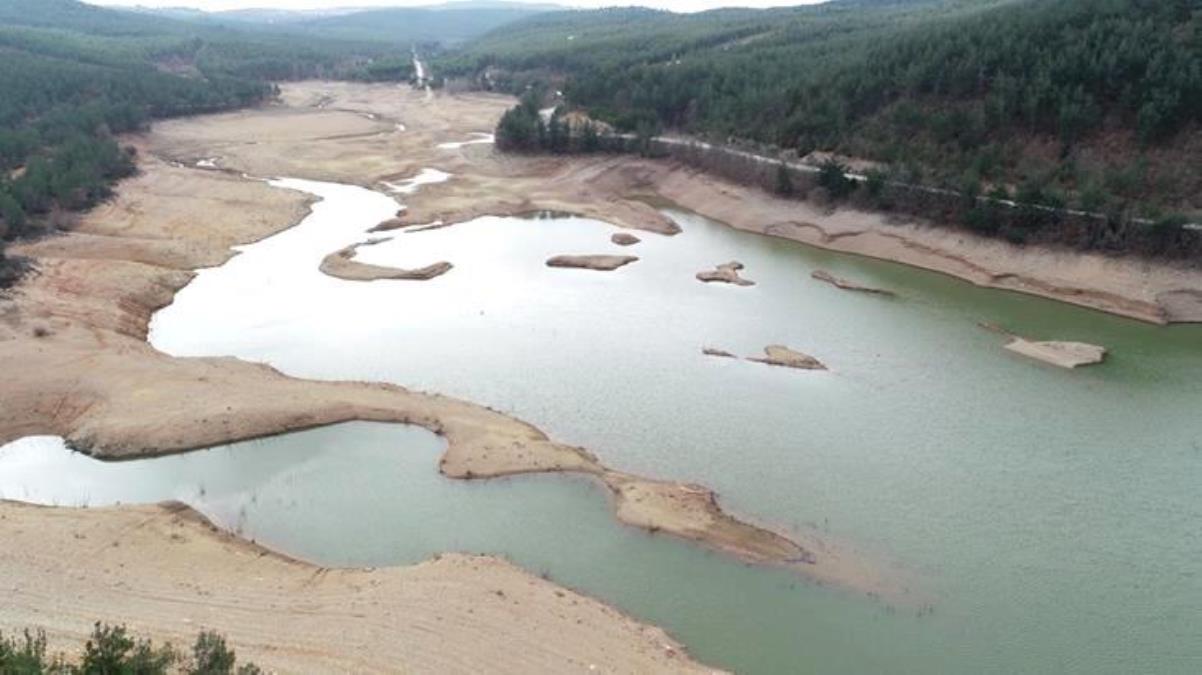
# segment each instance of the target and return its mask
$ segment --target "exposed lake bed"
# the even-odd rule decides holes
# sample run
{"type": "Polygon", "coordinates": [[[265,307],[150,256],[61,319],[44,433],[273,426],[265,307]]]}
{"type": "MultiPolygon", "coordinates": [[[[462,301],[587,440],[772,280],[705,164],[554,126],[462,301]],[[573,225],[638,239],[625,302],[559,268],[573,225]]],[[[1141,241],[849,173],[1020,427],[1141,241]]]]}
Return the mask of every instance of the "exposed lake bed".
{"type": "MultiPolygon", "coordinates": [[[[504,491],[508,500],[490,510],[514,516],[476,528],[483,539],[439,540],[428,548],[466,546],[503,555],[672,630],[701,660],[746,671],[779,671],[798,664],[815,669],[930,671],[1172,670],[1196,662],[1186,620],[1200,599],[1191,571],[1199,546],[1189,488],[1199,478],[1191,397],[1201,367],[1197,328],[1160,329],[1035,299],[979,289],[901,266],[850,259],[736,231],[684,211],[656,210],[679,234],[640,233],[639,263],[608,274],[573,274],[544,268],[546,257],[568,250],[599,250],[615,228],[587,217],[528,220],[487,216],[402,236],[356,251],[363,263],[408,269],[440,259],[454,262],[453,271],[425,282],[348,283],[318,273],[321,257],[363,238],[362,222],[280,255],[288,265],[258,266],[251,248],[227,265],[227,281],[208,269],[155,319],[152,343],[179,357],[235,356],[305,378],[393,382],[490,406],[629,471],[708,484],[737,512],[787,532],[811,532],[863,549],[865,559],[894,561],[922,589],[915,608],[812,585],[778,570],[743,567],[679,542],[616,526],[596,485],[559,476],[454,483],[458,495],[504,491]],[[972,325],[979,320],[1000,321],[1026,334],[1095,341],[1110,347],[1113,358],[1089,371],[1066,372],[1015,359],[972,325]],[[796,373],[700,354],[708,343],[751,355],[772,344],[801,347],[831,366],[830,373],[796,373]],[[733,255],[755,271],[756,287],[729,288],[696,283],[695,273],[733,255]],[[898,292],[899,300],[841,291],[808,279],[819,268],[898,292]],[[541,539],[573,530],[578,559],[541,539]],[[571,515],[554,527],[537,513],[571,515]],[[544,488],[560,496],[540,504],[544,488]]],[[[360,527],[337,533],[365,513],[397,513],[454,499],[418,494],[401,505],[363,505],[352,495],[322,497],[331,526],[297,527],[318,516],[289,519],[249,505],[244,532],[287,552],[335,550],[372,537],[360,527]]],[[[420,530],[401,517],[363,522],[397,540],[420,530]]],[[[273,461],[286,474],[304,443],[281,436],[273,461]]],[[[349,562],[394,565],[421,559],[391,548],[349,562]]],[[[416,199],[455,183],[463,172],[443,165],[452,178],[417,189],[416,199]]],[[[319,471],[306,488],[286,488],[299,496],[321,492],[319,471]]],[[[435,522],[428,529],[452,537],[465,526],[435,522]]],[[[282,426],[279,431],[338,420],[335,415],[282,426]]],[[[452,463],[449,473],[464,476],[474,465],[452,463]]],[[[375,433],[329,427],[348,438],[375,433]]],[[[427,478],[440,479],[427,455],[427,478]]],[[[478,143],[453,152],[485,151],[478,143]]]]}

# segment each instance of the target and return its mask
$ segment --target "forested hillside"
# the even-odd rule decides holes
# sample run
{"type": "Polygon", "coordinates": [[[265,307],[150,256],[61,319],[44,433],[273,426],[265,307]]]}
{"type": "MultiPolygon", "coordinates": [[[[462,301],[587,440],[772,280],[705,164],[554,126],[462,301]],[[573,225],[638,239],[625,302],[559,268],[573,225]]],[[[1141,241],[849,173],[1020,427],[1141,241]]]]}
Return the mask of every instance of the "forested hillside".
{"type": "Polygon", "coordinates": [[[151,119],[227,109],[258,102],[273,92],[272,80],[312,77],[408,77],[408,65],[382,73],[376,65],[399,52],[407,56],[407,46],[316,39],[206,27],[156,16],[104,9],[69,0],[0,0],[0,153],[0,241],[46,223],[54,213],[87,208],[108,195],[112,182],[134,171],[133,157],[115,141],[116,134],[140,129],[151,119]]]}
{"type": "Polygon", "coordinates": [[[1202,148],[1202,2],[1198,0],[837,0],[824,5],[772,10],[724,10],[687,15],[629,9],[545,14],[489,34],[439,63],[447,75],[472,77],[484,84],[522,92],[530,82],[548,82],[563,90],[568,103],[626,130],[650,126],[720,139],[745,139],[804,155],[816,149],[877,161],[897,177],[977,194],[1021,195],[1041,203],[1078,205],[1091,210],[1134,212],[1155,218],[1174,211],[1194,213],[1202,206],[1202,169],[1196,160],[1202,148]]]}

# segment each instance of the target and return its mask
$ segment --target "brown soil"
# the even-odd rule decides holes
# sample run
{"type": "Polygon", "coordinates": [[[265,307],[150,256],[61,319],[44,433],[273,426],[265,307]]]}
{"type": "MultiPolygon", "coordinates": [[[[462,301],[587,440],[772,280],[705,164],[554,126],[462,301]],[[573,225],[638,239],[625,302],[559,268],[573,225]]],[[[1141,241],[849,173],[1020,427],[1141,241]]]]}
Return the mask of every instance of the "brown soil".
{"type": "Polygon", "coordinates": [[[444,261],[434,263],[420,268],[406,269],[364,263],[353,260],[360,245],[356,244],[342,249],[326,256],[320,265],[320,271],[330,276],[344,280],[359,281],[394,280],[427,280],[440,276],[454,268],[451,263],[444,261]]]}
{"type": "Polygon", "coordinates": [[[826,370],[826,366],[813,357],[781,345],[771,345],[764,348],[765,356],[759,357],[748,357],[747,360],[770,365],[809,370],[826,370]]]}
{"type": "Polygon", "coordinates": [[[723,264],[717,265],[715,269],[698,272],[695,277],[701,281],[706,283],[717,282],[741,286],[750,286],[755,285],[755,282],[744,278],[740,276],[739,272],[744,268],[743,264],[737,261],[733,261],[723,264]]]}
{"type": "Polygon", "coordinates": [[[513,672],[706,672],[682,647],[662,630],[639,622],[595,600],[529,574],[507,562],[491,557],[450,554],[404,568],[328,569],[286,558],[214,529],[198,514],[179,504],[95,509],[41,508],[0,501],[4,545],[0,551],[0,629],[10,634],[32,625],[46,629],[51,651],[76,656],[96,620],[127,625],[133,633],[188,646],[202,629],[222,632],[242,662],[252,661],[269,672],[513,672]]]}
{"type": "Polygon", "coordinates": [[[550,267],[586,269],[600,271],[612,271],[639,260],[637,256],[629,256],[597,254],[595,255],[558,255],[548,259],[545,264],[550,267]]]}

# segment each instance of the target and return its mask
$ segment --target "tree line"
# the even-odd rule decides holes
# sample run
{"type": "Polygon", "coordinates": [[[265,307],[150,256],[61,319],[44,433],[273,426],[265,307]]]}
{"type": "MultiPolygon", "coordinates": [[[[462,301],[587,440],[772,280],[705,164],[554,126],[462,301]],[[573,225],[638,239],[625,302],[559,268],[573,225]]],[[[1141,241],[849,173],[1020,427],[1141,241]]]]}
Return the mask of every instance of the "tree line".
{"type": "Polygon", "coordinates": [[[557,107],[545,115],[540,110],[541,94],[537,91],[533,91],[522,97],[518,105],[505,112],[499,121],[495,133],[495,143],[500,150],[513,152],[588,153],[599,152],[602,148],[602,138],[595,124],[587,118],[574,126],[566,117],[561,107],[557,107]]]}

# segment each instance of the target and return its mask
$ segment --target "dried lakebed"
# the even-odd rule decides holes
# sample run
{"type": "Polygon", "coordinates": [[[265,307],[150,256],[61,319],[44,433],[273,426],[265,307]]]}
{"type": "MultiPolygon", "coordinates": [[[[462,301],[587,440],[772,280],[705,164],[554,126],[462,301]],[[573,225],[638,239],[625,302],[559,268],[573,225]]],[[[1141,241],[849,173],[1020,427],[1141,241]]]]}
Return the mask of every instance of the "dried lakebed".
{"type": "Polygon", "coordinates": [[[364,239],[371,224],[352,217],[367,192],[349,187],[339,226],[305,232],[299,227],[251,246],[225,266],[204,272],[155,318],[151,341],[175,355],[231,355],[264,362],[301,377],[395,382],[486,404],[536,425],[556,439],[595,450],[608,464],[641,474],[693,480],[717,489],[730,509],[791,532],[856,544],[869,559],[896,561],[918,604],[900,605],[802,581],[786,571],[748,566],[686,544],[616,524],[602,486],[568,476],[521,476],[498,481],[452,482],[431,470],[440,440],[423,430],[358,422],[172,457],[111,465],[52,451],[33,456],[11,447],[0,460],[0,488],[7,497],[68,503],[185,498],[223,524],[279,549],[329,564],[405,563],[445,549],[498,553],[669,629],[702,661],[747,672],[825,671],[868,672],[1191,672],[1202,657],[1191,620],[1202,610],[1198,573],[1202,428],[1195,411],[1202,370],[1202,329],[1154,327],[1027,297],[977,288],[902,266],[858,260],[744,233],[680,212],[669,212],[684,231],[673,237],[641,232],[640,262],[608,273],[545,268],[546,258],[567,251],[605,251],[616,228],[579,217],[536,220],[487,217],[435,230],[396,232],[392,240],[357,250],[358,262],[405,270],[446,259],[455,268],[430,281],[358,283],[331,278],[316,269],[325,255],[364,239]],[[1006,351],[975,322],[996,321],[1034,339],[1081,340],[1108,346],[1112,358],[1086,371],[1055,370],[1006,351]],[[832,369],[809,372],[704,356],[700,348],[713,344],[744,355],[778,344],[800,348],[832,369]],[[694,273],[735,256],[754,273],[755,287],[698,284],[694,273]],[[809,277],[816,268],[897,292],[899,300],[848,292],[809,277]],[[82,486],[88,494],[48,491],[54,484],[82,486]],[[97,482],[57,480],[92,472],[97,482]]]}

